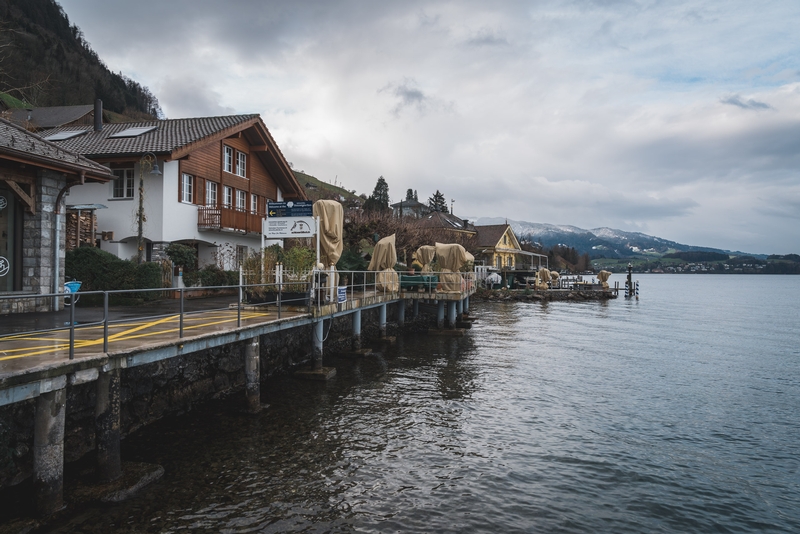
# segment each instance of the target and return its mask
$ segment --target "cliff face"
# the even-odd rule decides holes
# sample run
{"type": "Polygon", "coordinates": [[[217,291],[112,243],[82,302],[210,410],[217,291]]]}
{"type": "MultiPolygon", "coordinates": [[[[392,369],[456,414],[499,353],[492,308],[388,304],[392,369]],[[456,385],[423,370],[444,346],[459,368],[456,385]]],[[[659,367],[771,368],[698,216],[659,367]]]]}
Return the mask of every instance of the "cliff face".
{"type": "Polygon", "coordinates": [[[111,72],[92,49],[77,26],[70,24],[67,15],[55,0],[0,0],[0,92],[6,92],[33,107],[91,104],[97,98],[103,99],[105,109],[134,118],[154,118],[162,114],[157,99],[148,89],[121,74],[111,72]]]}

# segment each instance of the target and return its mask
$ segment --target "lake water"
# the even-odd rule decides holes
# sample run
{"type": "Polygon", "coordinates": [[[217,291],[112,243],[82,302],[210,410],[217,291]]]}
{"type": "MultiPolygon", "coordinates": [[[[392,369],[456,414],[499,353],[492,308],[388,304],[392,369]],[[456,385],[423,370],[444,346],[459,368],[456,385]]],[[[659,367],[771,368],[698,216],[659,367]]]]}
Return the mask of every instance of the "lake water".
{"type": "Polygon", "coordinates": [[[471,312],[480,319],[466,337],[457,340],[406,334],[381,356],[358,360],[326,358],[339,375],[327,385],[280,378],[262,385],[263,401],[271,406],[257,417],[240,414],[241,399],[207,404],[189,414],[160,422],[123,441],[123,458],[162,464],[166,470],[164,478],[134,499],[119,506],[81,511],[55,532],[490,532],[800,532],[800,276],[640,275],[640,301],[620,299],[604,303],[473,303],[471,312]]]}

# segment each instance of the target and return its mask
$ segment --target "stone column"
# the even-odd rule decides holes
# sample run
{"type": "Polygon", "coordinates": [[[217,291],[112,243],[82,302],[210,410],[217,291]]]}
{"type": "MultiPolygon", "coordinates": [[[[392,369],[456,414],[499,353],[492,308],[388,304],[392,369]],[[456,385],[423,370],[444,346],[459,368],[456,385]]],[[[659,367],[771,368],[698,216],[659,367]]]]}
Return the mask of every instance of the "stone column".
{"type": "Polygon", "coordinates": [[[96,386],[95,430],[97,455],[96,460],[96,471],[98,480],[105,482],[117,479],[122,475],[120,443],[120,369],[113,369],[99,373],[96,386]]]}
{"type": "Polygon", "coordinates": [[[352,313],[352,351],[359,351],[361,348],[361,310],[359,309],[352,313]]]}
{"type": "Polygon", "coordinates": [[[257,336],[250,339],[245,346],[245,364],[246,386],[247,410],[250,413],[257,413],[261,410],[260,387],[260,350],[259,337],[257,336]]]}
{"type": "Polygon", "coordinates": [[[66,376],[48,382],[47,386],[54,388],[37,396],[34,427],[33,476],[37,515],[45,517],[63,508],[63,475],[66,391],[66,376]]]}
{"type": "Polygon", "coordinates": [[[406,303],[405,299],[400,299],[398,302],[398,325],[403,328],[405,321],[405,309],[406,303]]]}
{"type": "Polygon", "coordinates": [[[323,358],[323,345],[324,331],[323,327],[324,321],[320,319],[313,324],[313,333],[312,362],[312,370],[321,370],[323,366],[322,364],[323,358]]]}
{"type": "Polygon", "coordinates": [[[443,300],[439,300],[437,310],[437,328],[442,329],[444,328],[445,306],[445,302],[443,300]]]}
{"type": "Polygon", "coordinates": [[[382,304],[379,308],[379,336],[382,338],[386,337],[387,321],[387,304],[382,304]]]}

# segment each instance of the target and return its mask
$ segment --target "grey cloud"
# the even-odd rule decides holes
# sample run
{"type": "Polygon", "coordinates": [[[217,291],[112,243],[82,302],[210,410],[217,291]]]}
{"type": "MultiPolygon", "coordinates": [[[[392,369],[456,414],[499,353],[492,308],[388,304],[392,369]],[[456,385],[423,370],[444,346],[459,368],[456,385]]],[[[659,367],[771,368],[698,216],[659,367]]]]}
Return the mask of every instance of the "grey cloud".
{"type": "Polygon", "coordinates": [[[751,99],[745,101],[738,95],[733,95],[720,100],[721,103],[731,105],[745,109],[753,110],[772,109],[772,107],[768,104],[751,99]]]}
{"type": "Polygon", "coordinates": [[[493,32],[487,29],[485,29],[480,31],[475,35],[467,40],[467,45],[477,47],[487,47],[508,46],[509,44],[508,40],[503,37],[497,35],[493,32]]]}
{"type": "Polygon", "coordinates": [[[417,82],[413,79],[405,79],[399,83],[390,82],[382,88],[377,91],[379,95],[383,93],[393,96],[396,101],[395,105],[391,109],[392,114],[396,116],[400,116],[408,109],[414,110],[421,115],[425,115],[431,111],[448,109],[450,106],[439,99],[428,95],[417,87],[417,82]]]}
{"type": "Polygon", "coordinates": [[[159,101],[169,118],[193,117],[223,115],[236,113],[233,108],[221,105],[222,95],[208,87],[205,81],[194,79],[188,76],[169,78],[163,80],[158,89],[159,101]]]}

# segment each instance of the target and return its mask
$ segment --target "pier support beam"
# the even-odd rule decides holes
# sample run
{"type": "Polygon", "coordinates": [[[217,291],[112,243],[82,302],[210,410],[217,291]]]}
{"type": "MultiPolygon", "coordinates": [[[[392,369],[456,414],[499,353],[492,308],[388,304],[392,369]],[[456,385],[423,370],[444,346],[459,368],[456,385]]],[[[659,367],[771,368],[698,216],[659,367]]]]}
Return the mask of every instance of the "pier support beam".
{"type": "Polygon", "coordinates": [[[445,306],[445,301],[439,299],[437,310],[437,328],[442,329],[444,328],[445,306]]]}
{"type": "Polygon", "coordinates": [[[419,315],[419,300],[414,298],[413,303],[413,317],[414,319],[418,319],[419,315]]]}
{"type": "Polygon", "coordinates": [[[405,299],[399,299],[398,302],[398,325],[403,328],[405,321],[405,311],[406,303],[405,299]]]}
{"type": "Polygon", "coordinates": [[[321,370],[323,366],[322,364],[323,358],[324,321],[320,319],[313,324],[313,337],[312,360],[312,370],[317,371],[321,370]]]}
{"type": "Polygon", "coordinates": [[[460,319],[463,314],[463,309],[464,301],[465,300],[461,299],[457,301],[457,317],[460,319]]]}
{"type": "Polygon", "coordinates": [[[115,368],[99,373],[96,386],[95,423],[96,447],[96,474],[99,481],[106,482],[115,480],[122,475],[120,443],[120,369],[115,368]]]}
{"type": "Polygon", "coordinates": [[[250,413],[257,413],[261,410],[260,387],[260,344],[259,337],[257,336],[247,341],[245,348],[245,364],[246,386],[247,410],[250,413]]]}
{"type": "Polygon", "coordinates": [[[33,475],[37,514],[41,517],[46,517],[63,508],[63,477],[66,391],[66,377],[61,377],[64,384],[48,384],[54,388],[37,396],[34,428],[33,475]]]}
{"type": "Polygon", "coordinates": [[[455,328],[456,324],[456,301],[448,301],[448,328],[455,328]]]}
{"type": "Polygon", "coordinates": [[[351,314],[352,318],[352,349],[354,352],[361,350],[361,311],[362,310],[358,309],[351,314]]]}
{"type": "Polygon", "coordinates": [[[381,338],[386,337],[387,327],[387,304],[382,304],[379,308],[379,334],[381,338]]]}
{"type": "Polygon", "coordinates": [[[469,302],[470,298],[468,295],[464,300],[464,306],[463,313],[468,315],[469,313],[469,302]]]}

